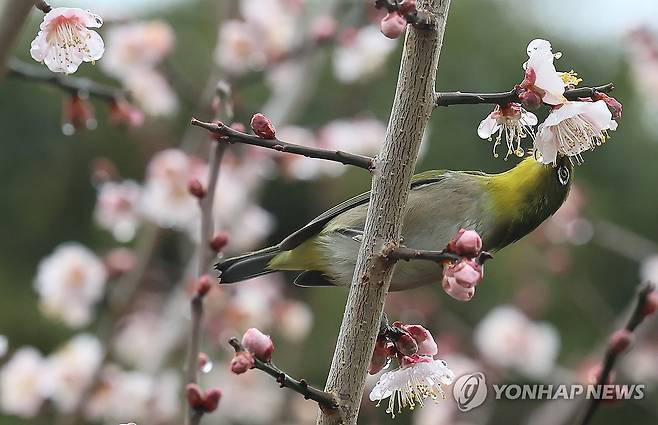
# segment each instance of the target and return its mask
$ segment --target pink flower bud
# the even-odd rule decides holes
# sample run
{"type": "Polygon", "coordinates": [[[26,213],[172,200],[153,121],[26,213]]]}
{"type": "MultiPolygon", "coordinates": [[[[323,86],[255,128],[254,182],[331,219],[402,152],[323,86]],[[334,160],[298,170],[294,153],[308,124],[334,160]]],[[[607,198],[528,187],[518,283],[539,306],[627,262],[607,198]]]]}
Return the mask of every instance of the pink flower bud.
{"type": "Polygon", "coordinates": [[[644,316],[648,316],[652,315],[658,311],[658,292],[654,291],[647,295],[643,311],[644,316]]]}
{"type": "Polygon", "coordinates": [[[442,286],[445,292],[453,298],[459,301],[470,301],[475,293],[475,286],[467,288],[456,283],[455,277],[449,277],[444,275],[443,279],[442,286]]]}
{"type": "Polygon", "coordinates": [[[447,249],[456,254],[461,256],[474,257],[478,256],[482,248],[482,241],[479,235],[476,231],[470,230],[460,229],[453,239],[448,244],[447,249]]]}
{"type": "Polygon", "coordinates": [[[94,107],[85,97],[84,99],[80,96],[75,95],[65,100],[63,109],[62,126],[63,133],[68,136],[75,134],[76,131],[83,129],[94,129],[98,123],[95,118],[94,107]]]}
{"type": "Polygon", "coordinates": [[[217,409],[222,393],[220,389],[214,388],[215,389],[210,389],[206,391],[204,399],[201,407],[202,407],[203,411],[207,413],[211,413],[217,409]]]}
{"type": "Polygon", "coordinates": [[[246,372],[254,366],[254,359],[251,353],[246,351],[242,351],[235,354],[231,361],[230,366],[230,370],[235,374],[241,374],[246,372]]]}
{"type": "Polygon", "coordinates": [[[617,119],[621,118],[623,106],[618,100],[613,97],[609,96],[606,94],[599,92],[595,92],[592,97],[594,101],[603,100],[606,104],[611,113],[613,118],[617,119]]]}
{"type": "Polygon", "coordinates": [[[251,127],[253,131],[258,137],[266,139],[275,139],[275,128],[270,119],[259,113],[254,115],[251,120],[251,127]]]}
{"type": "Polygon", "coordinates": [[[540,96],[534,92],[530,90],[522,90],[518,95],[521,104],[525,109],[530,110],[534,110],[538,109],[541,105],[542,101],[540,96]]]}
{"type": "Polygon", "coordinates": [[[633,334],[629,331],[625,329],[619,329],[612,334],[608,341],[608,346],[611,351],[617,354],[619,354],[626,350],[631,344],[633,339],[633,334]]]}
{"type": "Polygon", "coordinates": [[[188,189],[189,193],[196,197],[200,199],[204,198],[206,194],[206,190],[198,179],[192,179],[188,184],[188,189]]]}
{"type": "Polygon", "coordinates": [[[524,79],[519,86],[519,87],[523,89],[530,90],[535,86],[536,80],[536,72],[534,68],[527,68],[525,71],[524,75],[524,79]]]}
{"type": "Polygon", "coordinates": [[[255,328],[250,328],[244,333],[242,340],[242,345],[258,359],[265,362],[270,362],[274,348],[273,342],[269,336],[264,334],[259,330],[255,328]]]}
{"type": "Polygon", "coordinates": [[[407,22],[405,18],[397,11],[388,12],[380,22],[380,29],[383,34],[387,37],[391,39],[395,39],[401,36],[404,32],[406,28],[407,22]]]}
{"type": "Polygon", "coordinates": [[[119,126],[124,126],[134,128],[142,126],[145,119],[143,112],[125,100],[117,100],[110,103],[109,115],[109,119],[112,124],[119,126]]]}
{"type": "Polygon", "coordinates": [[[219,232],[214,236],[210,242],[210,247],[216,252],[221,252],[228,243],[229,239],[228,234],[224,232],[219,232]]]}
{"type": "Polygon", "coordinates": [[[203,297],[211,290],[213,284],[211,279],[209,275],[204,275],[199,278],[196,292],[198,296],[203,297]]]}
{"type": "Polygon", "coordinates": [[[387,351],[387,341],[383,338],[379,338],[376,343],[368,370],[369,374],[374,375],[381,371],[386,365],[389,357],[387,351]]]}
{"type": "Polygon", "coordinates": [[[202,390],[199,385],[195,384],[188,384],[186,388],[186,398],[189,405],[194,408],[200,408],[203,403],[204,397],[202,393],[202,390]]]}

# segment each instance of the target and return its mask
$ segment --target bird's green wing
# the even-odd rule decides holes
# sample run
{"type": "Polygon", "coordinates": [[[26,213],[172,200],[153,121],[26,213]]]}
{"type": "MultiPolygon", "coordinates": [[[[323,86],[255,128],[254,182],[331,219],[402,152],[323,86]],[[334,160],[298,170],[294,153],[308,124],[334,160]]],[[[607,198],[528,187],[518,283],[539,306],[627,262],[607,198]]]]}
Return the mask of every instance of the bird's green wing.
{"type": "MultiPolygon", "coordinates": [[[[328,210],[314,219],[305,226],[290,235],[279,244],[279,249],[285,251],[294,249],[306,240],[320,232],[325,225],[334,218],[343,213],[355,207],[368,203],[370,198],[370,190],[345,201],[338,205],[328,210]]],[[[422,186],[440,181],[445,173],[445,170],[430,170],[415,175],[412,179],[411,188],[422,186]]]]}

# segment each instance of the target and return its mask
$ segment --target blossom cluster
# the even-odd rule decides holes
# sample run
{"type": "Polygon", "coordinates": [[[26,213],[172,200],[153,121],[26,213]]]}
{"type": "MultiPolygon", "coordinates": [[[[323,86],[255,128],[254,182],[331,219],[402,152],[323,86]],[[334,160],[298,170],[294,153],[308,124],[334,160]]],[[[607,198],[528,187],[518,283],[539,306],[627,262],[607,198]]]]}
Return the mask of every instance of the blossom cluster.
{"type": "Polygon", "coordinates": [[[617,127],[616,120],[621,117],[622,106],[617,100],[597,91],[590,97],[568,102],[564,95],[566,89],[575,87],[581,80],[575,72],[557,72],[553,60],[562,56],[558,53],[553,53],[551,45],[547,40],[537,39],[530,42],[527,48],[528,59],[524,64],[524,79],[515,89],[520,102],[498,105],[478,126],[478,135],[484,139],[494,140],[494,156],[498,156],[497,149],[504,139],[507,145],[506,159],[511,154],[521,157],[526,154],[521,145],[522,139],[529,137],[533,140],[533,151],[537,160],[545,164],[556,164],[559,156],[565,156],[578,163],[582,162],[582,153],[605,143],[608,138],[608,131],[614,131],[617,127]],[[525,109],[536,109],[543,104],[549,106],[552,110],[535,132],[534,127],[538,122],[537,116],[525,109]]]}

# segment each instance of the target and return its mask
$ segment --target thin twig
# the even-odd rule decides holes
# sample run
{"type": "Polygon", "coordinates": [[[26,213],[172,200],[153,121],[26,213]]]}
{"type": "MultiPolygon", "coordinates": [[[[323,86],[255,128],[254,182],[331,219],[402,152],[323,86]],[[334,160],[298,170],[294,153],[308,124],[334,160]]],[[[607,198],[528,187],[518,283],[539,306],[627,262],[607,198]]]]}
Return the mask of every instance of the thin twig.
{"type": "MultiPolygon", "coordinates": [[[[655,289],[654,283],[646,283],[641,286],[637,293],[634,308],[624,328],[626,330],[631,333],[643,322],[646,317],[645,308],[648,297],[655,289]]],[[[608,346],[604,355],[603,366],[596,383],[597,387],[601,387],[608,381],[616,361],[620,353],[619,350],[615,350],[614,347],[608,346]]],[[[596,412],[601,400],[597,396],[590,399],[580,424],[587,425],[590,421],[596,412]]]]}
{"type": "Polygon", "coordinates": [[[9,76],[15,78],[48,84],[63,90],[73,95],[78,95],[82,93],[88,94],[91,97],[95,97],[107,101],[115,101],[127,97],[127,93],[122,89],[98,83],[87,78],[79,77],[74,77],[50,72],[40,67],[27,64],[14,58],[10,60],[8,66],[9,76]]]}
{"type": "Polygon", "coordinates": [[[361,155],[353,154],[338,150],[329,150],[293,144],[276,139],[268,139],[262,138],[237,131],[222,123],[213,123],[201,121],[192,117],[191,124],[202,128],[225,137],[224,141],[228,143],[239,143],[262,147],[278,151],[300,155],[312,158],[328,160],[341,163],[345,165],[351,165],[371,171],[374,169],[374,162],[373,158],[361,155]]]}
{"type": "MultiPolygon", "coordinates": [[[[465,104],[493,104],[504,105],[513,102],[519,102],[518,92],[516,88],[506,92],[492,93],[474,93],[452,92],[437,92],[435,95],[435,107],[465,104]]],[[[593,87],[585,87],[574,89],[566,90],[564,95],[567,100],[575,100],[593,96],[595,92],[608,93],[614,89],[612,82],[604,85],[593,87]]]]}
{"type": "MultiPolygon", "coordinates": [[[[278,368],[270,362],[263,362],[254,356],[254,364],[253,368],[258,369],[274,377],[281,388],[288,388],[302,395],[305,399],[309,399],[318,403],[322,409],[336,410],[338,405],[335,398],[332,394],[316,388],[310,385],[303,379],[298,380],[293,378],[278,368]]],[[[236,338],[230,338],[229,343],[234,349],[236,353],[246,351],[236,338]]]]}
{"type": "MultiPolygon", "coordinates": [[[[389,260],[394,261],[402,260],[406,261],[415,260],[424,260],[439,263],[447,261],[448,262],[457,262],[462,258],[458,255],[446,250],[430,250],[414,249],[403,246],[397,246],[393,244],[389,244],[384,249],[382,253],[383,257],[389,260]]],[[[482,251],[476,260],[481,264],[494,257],[487,251],[482,251]]]]}
{"type": "MultiPolygon", "coordinates": [[[[215,196],[220,169],[226,146],[224,143],[213,141],[210,147],[209,156],[208,184],[205,196],[198,201],[201,213],[200,238],[198,253],[197,273],[199,278],[207,274],[214,252],[210,243],[214,234],[214,221],[213,212],[215,196]]],[[[198,361],[200,349],[201,327],[203,318],[205,294],[197,292],[190,302],[191,316],[191,327],[186,364],[186,384],[198,383],[198,361]]],[[[225,118],[232,119],[233,111],[231,101],[231,88],[225,81],[220,81],[216,86],[215,92],[224,108],[218,114],[225,118]]],[[[186,423],[190,425],[197,425],[203,415],[197,410],[191,409],[187,406],[186,423]]]]}

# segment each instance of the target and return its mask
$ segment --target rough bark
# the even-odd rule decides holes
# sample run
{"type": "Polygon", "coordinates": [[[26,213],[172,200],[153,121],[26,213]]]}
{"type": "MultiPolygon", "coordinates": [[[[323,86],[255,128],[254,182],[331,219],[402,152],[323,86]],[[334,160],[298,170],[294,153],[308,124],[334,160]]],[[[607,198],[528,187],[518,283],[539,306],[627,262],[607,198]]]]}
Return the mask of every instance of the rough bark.
{"type": "Polygon", "coordinates": [[[20,30],[27,18],[35,2],[28,0],[0,0],[0,81],[5,76],[7,69],[7,62],[10,53],[16,41],[20,34],[20,30]]]}
{"type": "Polygon", "coordinates": [[[421,139],[434,106],[434,91],[437,68],[450,0],[424,0],[418,2],[418,8],[434,15],[436,22],[433,29],[419,29],[409,26],[406,35],[395,96],[383,147],[375,162],[372,185],[372,195],[368,210],[364,236],[360,250],[333,359],[326,386],[326,391],[333,393],[340,402],[339,413],[320,412],[317,423],[321,425],[334,424],[356,424],[365,384],[365,380],[394,266],[384,258],[382,251],[386,243],[397,243],[400,239],[403,213],[406,207],[411,178],[413,174],[421,139]]]}

